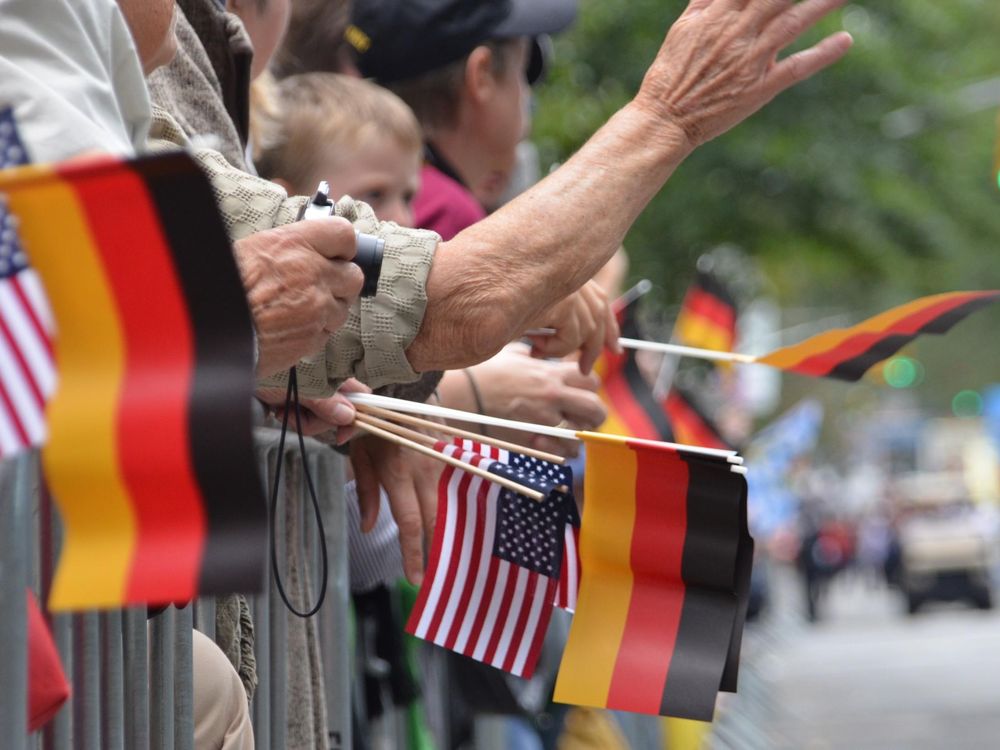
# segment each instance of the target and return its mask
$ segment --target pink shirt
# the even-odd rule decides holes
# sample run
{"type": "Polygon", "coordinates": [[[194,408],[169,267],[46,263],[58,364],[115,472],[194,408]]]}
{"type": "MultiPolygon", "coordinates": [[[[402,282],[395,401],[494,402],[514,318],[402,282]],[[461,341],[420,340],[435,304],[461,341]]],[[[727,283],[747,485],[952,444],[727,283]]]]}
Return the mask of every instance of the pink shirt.
{"type": "Polygon", "coordinates": [[[465,228],[485,218],[485,212],[473,195],[464,186],[429,164],[422,166],[421,179],[421,187],[413,202],[414,222],[416,227],[432,230],[440,234],[443,240],[449,240],[465,228]]]}

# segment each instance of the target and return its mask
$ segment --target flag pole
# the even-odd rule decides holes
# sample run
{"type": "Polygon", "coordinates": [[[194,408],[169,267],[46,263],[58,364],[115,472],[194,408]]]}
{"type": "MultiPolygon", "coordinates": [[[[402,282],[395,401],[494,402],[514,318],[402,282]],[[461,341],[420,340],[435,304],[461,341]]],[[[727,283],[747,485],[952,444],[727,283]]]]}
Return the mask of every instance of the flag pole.
{"type": "Polygon", "coordinates": [[[414,441],[371,423],[359,414],[354,422],[355,426],[364,431],[448,464],[540,502],[545,498],[542,493],[471,464],[460,460],[414,441]]]}
{"type": "MultiPolygon", "coordinates": [[[[757,364],[758,358],[752,355],[699,348],[668,343],[621,337],[617,342],[624,348],[651,351],[664,354],[671,354],[715,361],[733,362],[741,364],[757,364]]],[[[539,328],[526,331],[525,336],[551,336],[557,333],[556,329],[546,328],[539,328]]]]}
{"type": "MultiPolygon", "coordinates": [[[[471,413],[449,408],[424,403],[392,398],[373,394],[353,393],[344,395],[355,405],[375,406],[396,411],[426,416],[435,417],[529,432],[569,440],[581,440],[578,433],[573,430],[530,423],[471,413]]],[[[716,449],[665,442],[662,444],[679,451],[724,458],[730,463],[743,464],[743,458],[736,455],[736,451],[716,449]]]]}
{"type": "Polygon", "coordinates": [[[751,364],[757,362],[757,358],[752,355],[706,349],[659,342],[655,342],[628,338],[619,338],[618,343],[625,348],[658,352],[668,354],[674,354],[708,360],[751,364]]]}
{"type": "MultiPolygon", "coordinates": [[[[433,437],[371,414],[366,411],[369,407],[364,407],[357,412],[356,420],[393,433],[402,438],[432,448],[443,461],[447,457],[436,446],[440,441],[433,437]]],[[[516,492],[534,497],[532,488],[521,485],[514,480],[504,478],[504,482],[511,482],[503,485],[515,490],[515,485],[523,487],[516,492]]],[[[451,457],[470,467],[469,471],[475,473],[478,466],[462,458],[451,457]]],[[[561,492],[570,492],[571,488],[565,485],[560,485],[555,488],[561,492]]],[[[507,444],[512,446],[509,450],[522,453],[521,445],[507,444]]],[[[393,414],[394,418],[401,415],[393,414]]],[[[496,476],[491,473],[489,478],[496,476]]],[[[438,423],[428,422],[433,425],[438,423]]]]}
{"type": "Polygon", "coordinates": [[[652,290],[653,286],[652,282],[648,279],[642,279],[637,283],[626,291],[619,297],[613,301],[612,306],[614,310],[620,310],[632,304],[652,290]]]}
{"type": "Polygon", "coordinates": [[[565,458],[556,454],[549,453],[459,428],[411,415],[378,407],[355,404],[359,411],[389,420],[394,420],[401,423],[433,430],[445,434],[472,440],[505,450],[519,453],[557,464],[565,464],[565,458]]]}
{"type": "MultiPolygon", "coordinates": [[[[652,282],[647,279],[643,279],[614,300],[611,304],[612,310],[619,311],[627,307],[652,290],[653,286],[652,282]]],[[[536,328],[525,331],[524,336],[531,337],[552,336],[558,333],[557,329],[548,327],[536,328]]]]}

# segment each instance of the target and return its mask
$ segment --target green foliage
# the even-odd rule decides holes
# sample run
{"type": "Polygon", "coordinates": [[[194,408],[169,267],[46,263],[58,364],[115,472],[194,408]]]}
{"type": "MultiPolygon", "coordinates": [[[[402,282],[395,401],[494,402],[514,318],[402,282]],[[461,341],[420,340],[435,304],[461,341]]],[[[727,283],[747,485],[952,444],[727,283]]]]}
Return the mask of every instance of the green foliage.
{"type": "MultiPolygon", "coordinates": [[[[909,0],[848,6],[803,41],[809,44],[842,27],[854,34],[856,46],[840,64],[784,94],[751,119],[693,154],[646,210],[627,239],[634,277],[646,276],[668,291],[663,305],[675,304],[690,280],[696,257],[721,243],[736,244],[752,257],[768,282],[767,290],[785,307],[836,306],[859,318],[920,295],[954,289],[1000,287],[1000,195],[992,169],[1000,72],[1000,16],[993,0],[909,0]]],[[[555,67],[541,92],[534,132],[545,164],[564,160],[635,91],[666,30],[687,3],[676,0],[583,0],[579,24],[557,41],[555,67]]],[[[975,333],[987,330],[995,342],[1000,311],[984,312],[975,333]]],[[[1000,379],[1000,346],[983,355],[993,368],[980,379],[1000,379]]]]}

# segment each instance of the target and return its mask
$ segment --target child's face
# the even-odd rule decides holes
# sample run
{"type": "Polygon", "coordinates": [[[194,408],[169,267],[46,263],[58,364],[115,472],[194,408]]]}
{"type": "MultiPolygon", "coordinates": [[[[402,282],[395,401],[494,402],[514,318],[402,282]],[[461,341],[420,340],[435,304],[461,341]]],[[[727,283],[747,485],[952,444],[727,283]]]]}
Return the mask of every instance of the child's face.
{"type": "Polygon", "coordinates": [[[332,154],[327,158],[318,159],[315,182],[304,194],[309,194],[320,179],[330,182],[331,197],[347,195],[369,204],[380,220],[394,221],[402,226],[412,227],[413,223],[412,202],[420,183],[421,152],[404,148],[393,138],[377,138],[347,153],[332,154]]]}

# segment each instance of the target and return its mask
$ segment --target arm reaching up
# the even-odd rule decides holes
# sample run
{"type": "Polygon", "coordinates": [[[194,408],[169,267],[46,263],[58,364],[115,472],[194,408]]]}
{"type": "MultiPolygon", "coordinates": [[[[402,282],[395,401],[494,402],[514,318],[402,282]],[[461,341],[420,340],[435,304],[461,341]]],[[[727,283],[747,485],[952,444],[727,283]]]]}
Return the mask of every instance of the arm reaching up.
{"type": "Polygon", "coordinates": [[[691,151],[746,119],[782,91],[839,60],[851,46],[851,36],[841,31],[812,47],[779,61],[778,53],[847,0],[694,0],[669,31],[635,98],[620,110],[562,167],[501,209],[439,246],[427,283],[428,303],[422,328],[406,353],[414,369],[455,368],[487,358],[526,329],[546,307],[582,286],[613,254],[638,215],[691,151]]]}

